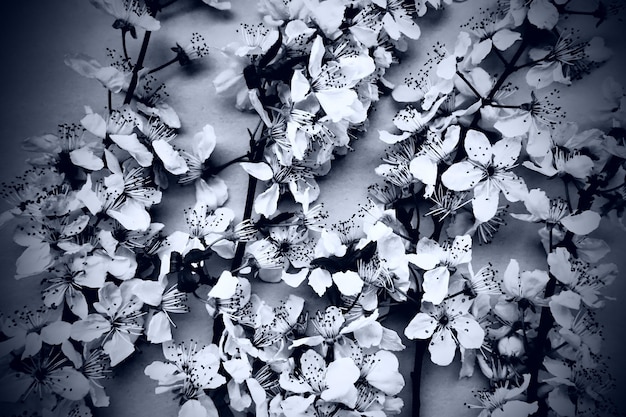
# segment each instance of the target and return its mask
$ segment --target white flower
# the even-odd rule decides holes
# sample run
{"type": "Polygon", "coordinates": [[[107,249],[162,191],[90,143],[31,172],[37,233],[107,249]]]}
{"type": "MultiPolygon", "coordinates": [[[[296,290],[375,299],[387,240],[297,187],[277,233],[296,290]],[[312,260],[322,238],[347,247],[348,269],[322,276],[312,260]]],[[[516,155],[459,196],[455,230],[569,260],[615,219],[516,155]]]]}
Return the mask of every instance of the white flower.
{"type": "Polygon", "coordinates": [[[424,291],[423,300],[430,302],[436,305],[441,303],[447,295],[450,276],[450,268],[455,272],[457,266],[471,261],[472,251],[472,241],[470,235],[456,236],[453,242],[446,242],[441,247],[437,241],[423,237],[418,243],[416,249],[416,253],[407,255],[410,262],[425,270],[422,284],[424,291]]]}
{"type": "Polygon", "coordinates": [[[561,225],[573,233],[579,235],[586,235],[598,228],[601,219],[600,215],[595,212],[590,210],[586,210],[576,214],[570,214],[565,201],[560,199],[552,200],[548,198],[545,192],[539,189],[532,189],[523,201],[529,214],[521,214],[511,213],[511,216],[520,220],[532,222],[542,222],[546,223],[546,227],[551,228],[557,225],[561,225]]]}
{"type": "Polygon", "coordinates": [[[194,183],[196,191],[196,202],[207,204],[210,208],[214,209],[224,204],[228,198],[228,192],[227,187],[223,180],[216,175],[207,176],[205,172],[209,166],[209,159],[215,148],[217,140],[213,126],[207,124],[203,127],[202,131],[195,134],[191,151],[183,151],[182,155],[186,162],[189,169],[179,177],[179,183],[186,184],[194,183]]]}
{"type": "MultiPolygon", "coordinates": [[[[23,401],[34,391],[43,399],[44,395],[48,397],[56,394],[66,399],[77,401],[86,396],[90,387],[85,376],[71,366],[66,366],[69,361],[58,352],[52,349],[46,352],[41,352],[35,356],[24,359],[21,363],[21,371],[9,373],[0,378],[0,384],[3,388],[0,392],[0,401],[12,402],[23,401]]],[[[49,401],[51,397],[44,400],[49,401]]]]}
{"type": "Polygon", "coordinates": [[[102,144],[98,141],[86,141],[83,129],[76,125],[63,124],[59,126],[59,135],[48,134],[26,138],[22,144],[22,149],[32,152],[42,152],[44,155],[34,160],[29,160],[29,163],[34,164],[57,165],[61,163],[64,157],[69,156],[71,163],[79,167],[92,171],[97,171],[105,167],[101,157],[102,149],[102,144]]]}
{"type": "Polygon", "coordinates": [[[422,311],[415,316],[408,325],[404,333],[409,339],[431,339],[428,347],[433,362],[438,365],[443,366],[449,365],[454,358],[455,352],[458,345],[465,349],[476,349],[482,346],[485,332],[473,316],[468,311],[472,303],[466,296],[460,295],[443,301],[440,305],[436,306],[427,302],[422,303],[422,311]]]}
{"type": "Polygon", "coordinates": [[[111,359],[111,365],[115,366],[134,352],[134,342],[143,333],[144,314],[141,310],[143,304],[136,295],[131,293],[132,287],[124,282],[119,288],[113,282],[108,282],[98,290],[98,302],[92,304],[97,312],[90,314],[83,319],[77,321],[72,324],[71,337],[75,340],[86,342],[101,338],[104,351],[111,359]]]}
{"type": "Polygon", "coordinates": [[[473,188],[474,192],[473,207],[473,213],[477,219],[484,222],[492,218],[497,213],[500,192],[502,191],[506,199],[512,202],[518,201],[524,197],[528,192],[525,182],[510,171],[514,168],[521,149],[521,144],[520,140],[509,138],[502,139],[492,146],[487,137],[480,131],[468,130],[465,140],[465,149],[468,156],[467,160],[454,164],[442,174],[442,182],[448,188],[454,191],[464,191],[473,188]]]}
{"type": "Polygon", "coordinates": [[[559,247],[555,251],[548,254],[548,263],[550,267],[550,273],[560,282],[565,285],[565,289],[559,294],[561,298],[568,297],[577,303],[581,301],[588,306],[594,308],[601,307],[604,303],[604,297],[600,294],[599,290],[613,282],[617,274],[617,268],[615,264],[601,264],[594,266],[587,263],[571,257],[565,248],[559,247]]]}
{"type": "Polygon", "coordinates": [[[507,380],[504,385],[495,387],[493,391],[478,391],[475,395],[481,403],[480,405],[470,404],[466,405],[472,409],[483,409],[478,417],[526,417],[537,411],[538,406],[536,401],[531,403],[518,399],[528,386],[530,382],[530,374],[525,374],[523,382],[520,386],[510,388],[507,380]]]}
{"type": "Polygon", "coordinates": [[[44,307],[38,309],[33,311],[27,309],[17,310],[12,317],[2,318],[0,325],[0,329],[7,339],[0,342],[0,357],[4,357],[13,351],[23,350],[21,354],[22,359],[35,355],[41,350],[43,343],[50,345],[61,345],[64,351],[68,348],[71,324],[61,320],[62,309],[51,309],[44,307]]]}
{"type": "Polygon", "coordinates": [[[359,100],[357,93],[352,89],[358,81],[375,71],[375,65],[372,59],[365,55],[350,56],[321,64],[326,51],[322,39],[319,35],[314,41],[311,50],[308,67],[309,80],[304,74],[302,70],[295,70],[291,82],[291,94],[294,102],[303,101],[310,92],[315,96],[326,113],[334,123],[346,118],[353,123],[363,122],[367,114],[363,105],[359,100]]]}
{"type": "Polygon", "coordinates": [[[429,198],[434,193],[438,170],[438,165],[442,162],[449,162],[450,156],[456,149],[460,134],[460,127],[455,125],[449,127],[446,131],[443,139],[441,139],[440,134],[427,130],[427,139],[420,147],[416,155],[410,162],[409,169],[412,175],[426,185],[424,196],[429,198]]]}
{"type": "Polygon", "coordinates": [[[414,6],[408,2],[400,0],[374,0],[372,2],[386,11],[382,19],[383,27],[391,39],[398,40],[402,34],[411,39],[419,39],[421,32],[419,27],[412,19],[412,15],[415,10],[414,6]]]}
{"type": "Polygon", "coordinates": [[[223,385],[226,381],[224,377],[218,373],[220,366],[219,348],[213,344],[198,348],[197,343],[192,341],[187,345],[183,343],[176,344],[172,340],[162,343],[163,354],[167,362],[155,361],[145,368],[144,373],[152,379],[158,381],[159,385],[155,390],[157,394],[169,391],[176,391],[181,388],[180,392],[185,399],[195,399],[205,389],[212,389],[223,385]]]}
{"type": "Polygon", "coordinates": [[[172,340],[171,326],[176,327],[170,316],[171,313],[177,314],[186,313],[190,311],[187,305],[187,294],[179,291],[175,285],[167,287],[167,280],[152,281],[137,279],[130,279],[127,284],[135,295],[144,303],[154,307],[148,314],[145,327],[147,340],[153,343],[161,343],[172,340]]]}
{"type": "Polygon", "coordinates": [[[282,372],[279,379],[281,387],[286,390],[299,394],[311,393],[328,402],[340,402],[352,408],[356,405],[357,390],[354,385],[360,376],[360,371],[351,358],[339,358],[327,365],[322,356],[310,348],[301,356],[299,367],[289,371],[282,372]]]}
{"type": "Polygon", "coordinates": [[[111,15],[117,19],[112,26],[117,29],[121,29],[124,32],[129,31],[134,38],[136,38],[136,26],[147,31],[155,31],[160,29],[160,22],[150,15],[144,3],[137,0],[89,0],[95,7],[111,15]]]}

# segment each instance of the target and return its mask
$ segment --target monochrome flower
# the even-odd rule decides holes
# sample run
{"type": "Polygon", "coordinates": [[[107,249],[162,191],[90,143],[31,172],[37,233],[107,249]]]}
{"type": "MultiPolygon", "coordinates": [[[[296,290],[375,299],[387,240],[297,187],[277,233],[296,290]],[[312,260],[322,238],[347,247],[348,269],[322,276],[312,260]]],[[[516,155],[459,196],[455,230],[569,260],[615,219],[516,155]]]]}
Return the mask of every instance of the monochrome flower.
{"type": "Polygon", "coordinates": [[[436,365],[447,366],[452,362],[457,346],[466,349],[476,349],[481,347],[486,333],[475,318],[469,314],[469,309],[472,303],[466,296],[460,295],[445,300],[438,305],[427,302],[422,303],[422,311],[413,318],[404,331],[405,335],[411,339],[431,339],[428,347],[431,359],[436,365]]]}
{"type": "Polygon", "coordinates": [[[143,304],[136,295],[131,293],[132,286],[122,284],[120,288],[110,281],[98,290],[98,301],[93,304],[96,312],[88,315],[83,319],[77,321],[72,324],[71,335],[72,339],[84,342],[89,342],[96,339],[100,339],[104,352],[111,358],[111,366],[115,366],[134,352],[134,342],[143,333],[144,315],[142,308],[143,304]]]}
{"type": "Polygon", "coordinates": [[[473,209],[474,215],[478,220],[485,221],[490,219],[496,214],[499,203],[499,197],[501,190],[507,200],[514,202],[524,198],[528,192],[525,181],[510,171],[515,167],[515,163],[521,150],[520,140],[505,138],[492,145],[483,133],[475,130],[469,130],[466,135],[464,146],[469,159],[454,164],[442,174],[442,182],[450,190],[457,191],[474,190],[473,209]]]}
{"type": "Polygon", "coordinates": [[[95,7],[111,15],[116,18],[112,26],[116,29],[121,29],[124,33],[128,31],[134,39],[136,37],[136,27],[149,31],[155,31],[160,29],[160,22],[150,15],[145,5],[138,0],[89,0],[95,7]]]}
{"type": "Polygon", "coordinates": [[[457,266],[471,261],[472,251],[472,241],[470,235],[456,236],[452,242],[446,242],[442,245],[431,239],[425,238],[420,239],[417,245],[415,254],[411,254],[407,255],[410,262],[426,271],[423,276],[422,286],[424,291],[423,300],[437,305],[441,303],[447,295],[451,270],[454,272],[457,266]]]}

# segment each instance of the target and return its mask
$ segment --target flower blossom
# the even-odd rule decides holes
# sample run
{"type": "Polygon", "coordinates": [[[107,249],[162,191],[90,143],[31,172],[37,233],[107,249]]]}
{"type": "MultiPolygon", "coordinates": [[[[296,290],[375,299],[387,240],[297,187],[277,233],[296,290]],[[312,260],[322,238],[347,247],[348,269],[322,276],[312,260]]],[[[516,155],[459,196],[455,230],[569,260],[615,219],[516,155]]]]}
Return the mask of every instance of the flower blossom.
{"type": "Polygon", "coordinates": [[[477,349],[481,347],[485,336],[485,332],[477,321],[469,312],[471,302],[465,295],[460,295],[445,300],[437,306],[427,302],[422,303],[422,311],[413,318],[406,328],[404,334],[411,339],[431,339],[428,347],[431,359],[436,365],[445,366],[450,364],[454,357],[457,345],[464,349],[477,349]]]}
{"type": "Polygon", "coordinates": [[[468,156],[467,160],[454,164],[442,174],[442,182],[448,188],[454,191],[474,190],[473,213],[477,219],[484,222],[492,218],[497,212],[501,190],[507,200],[514,202],[524,198],[528,192],[525,181],[510,171],[515,167],[515,163],[521,150],[521,142],[515,139],[507,138],[502,139],[492,146],[488,139],[483,133],[473,130],[468,130],[465,140],[465,149],[468,156]]]}

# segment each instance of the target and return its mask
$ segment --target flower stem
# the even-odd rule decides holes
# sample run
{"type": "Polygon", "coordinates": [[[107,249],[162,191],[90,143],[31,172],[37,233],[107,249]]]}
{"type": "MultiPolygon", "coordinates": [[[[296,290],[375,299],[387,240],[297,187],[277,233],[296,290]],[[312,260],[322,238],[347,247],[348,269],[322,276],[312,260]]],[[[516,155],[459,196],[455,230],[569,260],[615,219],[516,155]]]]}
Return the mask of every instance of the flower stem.
{"type": "Polygon", "coordinates": [[[477,98],[482,99],[482,97],[480,93],[477,90],[469,81],[462,72],[461,72],[457,70],[456,73],[461,79],[461,80],[465,82],[465,83],[471,90],[476,96],[477,98]]]}
{"type": "Polygon", "coordinates": [[[126,30],[122,30],[122,44],[124,56],[126,60],[130,60],[129,55],[127,49],[126,39],[126,35],[127,31],[126,30]]]}
{"type": "Polygon", "coordinates": [[[159,66],[152,69],[147,72],[147,74],[152,74],[165,68],[177,62],[178,62],[178,57],[175,57],[170,60],[159,66]]]}
{"type": "Polygon", "coordinates": [[[208,167],[203,173],[203,178],[207,178],[213,175],[216,175],[224,169],[236,163],[241,162],[247,161],[250,157],[250,152],[235,158],[221,165],[214,167],[208,167]]]}
{"type": "MultiPolygon", "coordinates": [[[[244,205],[243,221],[249,220],[251,218],[255,194],[256,192],[256,187],[258,180],[254,177],[249,175],[245,206],[244,205]]],[[[251,132],[251,142],[252,142],[250,154],[251,162],[256,162],[260,161],[263,155],[264,146],[262,146],[262,142],[256,141],[254,139],[259,131],[264,121],[260,121],[254,132],[251,132]]],[[[231,269],[236,269],[241,265],[245,251],[246,242],[238,242],[235,256],[231,265],[231,269]]]]}
{"type": "MultiPolygon", "coordinates": [[[[549,308],[544,308],[541,312],[540,320],[537,332],[536,343],[529,355],[530,382],[527,391],[528,402],[539,400],[538,390],[539,386],[538,375],[545,356],[546,343],[548,334],[554,323],[554,319],[549,308]]],[[[582,211],[590,209],[593,203],[595,194],[599,186],[598,177],[592,177],[587,188],[580,191],[580,196],[577,206],[577,211],[582,211]]],[[[572,256],[576,256],[576,248],[572,242],[574,234],[569,230],[562,241],[554,246],[553,239],[552,229],[550,229],[549,236],[549,249],[551,253],[555,246],[561,246],[568,249],[572,256]]],[[[553,274],[549,274],[549,279],[544,292],[544,298],[547,299],[554,295],[557,282],[556,278],[553,274]]],[[[543,417],[547,416],[549,410],[545,401],[539,401],[539,410],[534,416],[543,417]]]]}
{"type": "Polygon", "coordinates": [[[127,93],[124,100],[124,104],[128,104],[131,102],[133,95],[138,83],[139,71],[143,68],[143,64],[146,54],[151,35],[151,31],[146,31],[143,40],[137,61],[133,69],[131,79],[127,93]]]}
{"type": "Polygon", "coordinates": [[[423,359],[429,343],[428,339],[418,339],[415,344],[414,365],[413,371],[411,372],[412,390],[412,417],[419,417],[420,415],[421,400],[420,396],[422,367],[423,359]]]}

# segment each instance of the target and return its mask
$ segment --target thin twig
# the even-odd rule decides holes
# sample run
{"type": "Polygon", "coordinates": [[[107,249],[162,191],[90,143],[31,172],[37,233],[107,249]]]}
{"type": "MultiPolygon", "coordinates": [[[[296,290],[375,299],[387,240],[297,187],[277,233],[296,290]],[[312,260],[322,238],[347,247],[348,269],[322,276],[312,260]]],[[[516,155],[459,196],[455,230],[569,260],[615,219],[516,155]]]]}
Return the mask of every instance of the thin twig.
{"type": "Polygon", "coordinates": [[[124,100],[124,104],[130,104],[135,90],[138,84],[139,72],[143,67],[143,63],[147,52],[147,50],[151,35],[151,31],[146,31],[143,40],[137,61],[133,69],[131,80],[128,89],[127,93],[124,100]]]}

